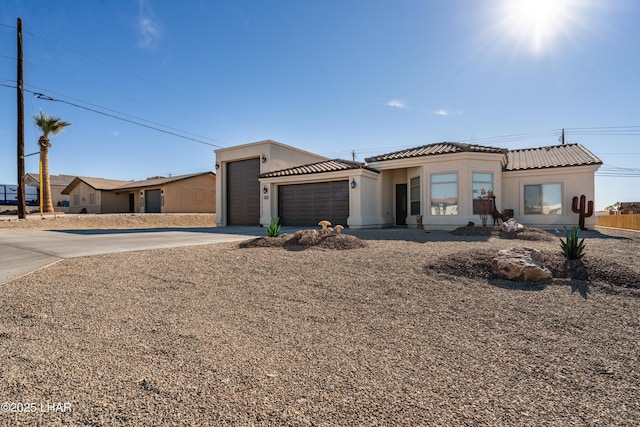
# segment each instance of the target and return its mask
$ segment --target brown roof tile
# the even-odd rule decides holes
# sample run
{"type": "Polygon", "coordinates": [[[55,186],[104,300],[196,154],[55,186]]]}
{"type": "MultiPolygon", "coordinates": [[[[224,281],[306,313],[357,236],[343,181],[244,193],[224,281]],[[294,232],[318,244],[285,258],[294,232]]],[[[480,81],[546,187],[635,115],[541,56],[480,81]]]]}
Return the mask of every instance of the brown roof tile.
{"type": "Polygon", "coordinates": [[[333,160],[328,160],[300,166],[265,173],[260,175],[260,178],[266,178],[290,176],[339,171],[359,169],[367,169],[379,173],[379,171],[370,167],[363,163],[337,159],[333,160]]]}
{"type": "Polygon", "coordinates": [[[401,159],[442,154],[447,154],[463,152],[475,152],[498,153],[505,153],[507,149],[456,142],[441,142],[403,150],[366,158],[365,161],[369,163],[373,162],[389,160],[401,159]]]}
{"type": "Polygon", "coordinates": [[[507,151],[507,162],[503,170],[507,171],[548,168],[573,166],[596,165],[602,164],[601,160],[580,144],[566,144],[560,145],[513,150],[507,151]]]}

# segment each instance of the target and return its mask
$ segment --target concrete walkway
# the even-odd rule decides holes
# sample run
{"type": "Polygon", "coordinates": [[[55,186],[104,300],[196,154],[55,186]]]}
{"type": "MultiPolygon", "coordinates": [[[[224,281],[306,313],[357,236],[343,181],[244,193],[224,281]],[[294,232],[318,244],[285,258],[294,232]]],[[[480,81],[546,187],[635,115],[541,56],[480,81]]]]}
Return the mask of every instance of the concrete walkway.
{"type": "Polygon", "coordinates": [[[0,285],[28,273],[63,259],[103,254],[185,246],[210,244],[245,240],[266,234],[266,230],[258,227],[226,227],[222,228],[170,228],[107,230],[69,230],[18,232],[0,232],[0,285]]]}

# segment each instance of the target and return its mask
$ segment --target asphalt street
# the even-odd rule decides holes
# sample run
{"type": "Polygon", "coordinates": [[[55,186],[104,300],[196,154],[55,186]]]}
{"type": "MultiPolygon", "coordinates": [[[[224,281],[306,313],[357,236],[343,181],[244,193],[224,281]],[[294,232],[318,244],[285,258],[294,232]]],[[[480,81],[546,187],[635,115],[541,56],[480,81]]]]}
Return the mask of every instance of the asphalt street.
{"type": "Polygon", "coordinates": [[[256,227],[233,227],[213,228],[172,228],[109,230],[69,230],[18,232],[0,232],[0,285],[23,275],[64,259],[112,253],[136,251],[184,246],[210,244],[245,240],[249,238],[266,235],[265,229],[256,227]]]}

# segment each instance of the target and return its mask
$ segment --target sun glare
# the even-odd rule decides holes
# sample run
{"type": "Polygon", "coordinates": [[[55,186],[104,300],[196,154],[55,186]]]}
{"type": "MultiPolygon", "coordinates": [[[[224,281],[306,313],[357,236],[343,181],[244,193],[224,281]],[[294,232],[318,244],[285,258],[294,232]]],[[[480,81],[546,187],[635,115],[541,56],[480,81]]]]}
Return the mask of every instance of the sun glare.
{"type": "Polygon", "coordinates": [[[505,9],[503,23],[511,37],[515,37],[519,44],[524,43],[530,46],[531,50],[538,55],[551,48],[557,41],[559,33],[570,31],[567,27],[574,18],[574,4],[577,0],[504,0],[505,9]]]}

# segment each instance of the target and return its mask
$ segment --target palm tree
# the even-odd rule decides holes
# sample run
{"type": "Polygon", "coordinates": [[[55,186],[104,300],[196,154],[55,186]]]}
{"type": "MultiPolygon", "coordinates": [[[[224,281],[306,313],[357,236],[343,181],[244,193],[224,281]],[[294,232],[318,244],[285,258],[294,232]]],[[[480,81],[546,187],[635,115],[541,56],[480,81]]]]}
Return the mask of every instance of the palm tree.
{"type": "Polygon", "coordinates": [[[42,196],[43,211],[47,213],[53,213],[54,211],[51,194],[49,168],[49,149],[51,146],[49,135],[53,136],[63,131],[65,127],[72,125],[63,121],[59,118],[45,115],[41,110],[39,115],[33,116],[37,126],[41,129],[42,133],[38,141],[40,149],[40,160],[42,167],[42,174],[41,178],[42,190],[41,198],[42,196]]]}

